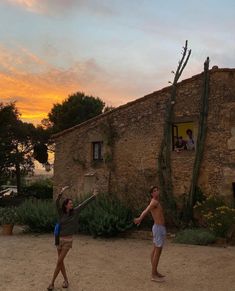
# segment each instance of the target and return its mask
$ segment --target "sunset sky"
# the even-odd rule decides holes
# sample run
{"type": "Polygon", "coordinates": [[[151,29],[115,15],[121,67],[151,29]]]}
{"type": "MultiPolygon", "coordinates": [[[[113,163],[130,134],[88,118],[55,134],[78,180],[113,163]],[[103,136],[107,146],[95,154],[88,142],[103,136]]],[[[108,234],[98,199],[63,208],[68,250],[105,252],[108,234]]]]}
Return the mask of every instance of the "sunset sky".
{"type": "Polygon", "coordinates": [[[220,67],[235,67],[235,1],[231,0],[178,1],[172,0],[109,0],[104,1],[92,0],[0,0],[0,102],[16,101],[24,121],[37,123],[47,115],[54,103],[60,102],[70,94],[79,91],[101,97],[109,105],[117,106],[145,95],[168,85],[168,81],[172,79],[171,71],[175,69],[180,56],[181,49],[187,38],[192,49],[192,56],[182,78],[187,78],[202,71],[204,59],[209,55],[211,59],[211,66],[216,65],[220,67]]]}

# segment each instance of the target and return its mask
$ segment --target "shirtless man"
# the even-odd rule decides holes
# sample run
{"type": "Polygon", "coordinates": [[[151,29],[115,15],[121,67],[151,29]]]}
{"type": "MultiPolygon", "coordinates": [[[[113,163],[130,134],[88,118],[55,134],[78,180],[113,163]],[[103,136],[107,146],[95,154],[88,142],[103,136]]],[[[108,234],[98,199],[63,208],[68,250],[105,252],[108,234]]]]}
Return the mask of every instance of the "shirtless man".
{"type": "Polygon", "coordinates": [[[154,242],[153,250],[151,254],[152,274],[152,281],[158,282],[162,282],[164,281],[163,277],[165,276],[158,272],[158,265],[164,242],[166,235],[165,221],[164,219],[163,210],[161,205],[159,201],[159,190],[157,186],[153,186],[155,187],[151,187],[150,192],[152,198],[150,203],[147,207],[141,214],[139,217],[134,219],[134,224],[139,225],[148,212],[151,212],[152,218],[153,216],[154,224],[152,229],[153,235],[153,244],[154,242]]]}

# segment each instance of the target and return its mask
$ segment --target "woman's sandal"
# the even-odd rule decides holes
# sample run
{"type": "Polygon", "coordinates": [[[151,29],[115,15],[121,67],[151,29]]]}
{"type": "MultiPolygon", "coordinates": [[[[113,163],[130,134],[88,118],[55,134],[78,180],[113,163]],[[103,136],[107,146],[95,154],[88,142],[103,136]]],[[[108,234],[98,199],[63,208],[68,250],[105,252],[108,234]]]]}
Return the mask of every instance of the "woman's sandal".
{"type": "Polygon", "coordinates": [[[49,291],[55,290],[54,289],[54,285],[50,284],[47,289],[49,291]]]}
{"type": "Polygon", "coordinates": [[[64,281],[62,285],[62,288],[68,288],[69,286],[69,285],[68,281],[64,281]]]}

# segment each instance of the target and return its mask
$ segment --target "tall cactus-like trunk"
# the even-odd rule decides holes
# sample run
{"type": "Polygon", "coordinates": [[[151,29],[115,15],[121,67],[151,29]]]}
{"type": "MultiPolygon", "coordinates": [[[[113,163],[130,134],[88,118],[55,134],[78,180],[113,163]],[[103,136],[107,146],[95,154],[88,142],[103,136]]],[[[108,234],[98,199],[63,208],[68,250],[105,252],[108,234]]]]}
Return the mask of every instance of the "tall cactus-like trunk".
{"type": "Polygon", "coordinates": [[[207,131],[207,120],[209,104],[209,58],[208,56],[204,64],[203,87],[203,89],[201,99],[201,107],[200,111],[199,124],[197,142],[195,157],[193,170],[190,190],[188,198],[187,209],[188,207],[188,220],[191,220],[193,217],[193,206],[195,202],[196,189],[200,170],[201,162],[203,158],[204,148],[207,131]]]}
{"type": "Polygon", "coordinates": [[[172,147],[171,149],[172,141],[171,142],[172,134],[172,128],[173,116],[174,112],[173,109],[175,101],[177,89],[177,83],[183,71],[186,66],[188,61],[191,54],[191,50],[188,50],[188,43],[186,40],[182,53],[182,57],[178,64],[176,72],[172,72],[175,76],[172,85],[172,89],[170,97],[166,105],[165,119],[163,137],[160,148],[158,159],[158,172],[159,182],[161,193],[161,198],[164,204],[165,209],[168,210],[170,215],[173,216],[176,214],[176,204],[173,195],[172,177],[171,164],[171,155],[172,147]]]}

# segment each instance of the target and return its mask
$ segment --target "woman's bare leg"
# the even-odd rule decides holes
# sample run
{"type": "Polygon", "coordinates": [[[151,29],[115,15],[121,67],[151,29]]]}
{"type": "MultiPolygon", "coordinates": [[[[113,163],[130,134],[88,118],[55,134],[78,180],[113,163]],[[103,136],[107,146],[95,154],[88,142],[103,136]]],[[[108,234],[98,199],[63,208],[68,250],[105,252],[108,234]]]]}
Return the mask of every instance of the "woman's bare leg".
{"type": "Polygon", "coordinates": [[[50,286],[54,286],[54,283],[61,269],[61,267],[63,263],[64,259],[66,256],[69,250],[70,249],[62,249],[58,258],[57,263],[53,276],[52,281],[50,285],[50,286]]]}
{"type": "MultiPolygon", "coordinates": [[[[60,270],[63,276],[65,281],[68,282],[68,279],[66,271],[64,264],[64,260],[61,265],[61,269],[60,270]]],[[[57,249],[58,254],[58,258],[59,258],[61,251],[61,249],[57,249]]]]}

